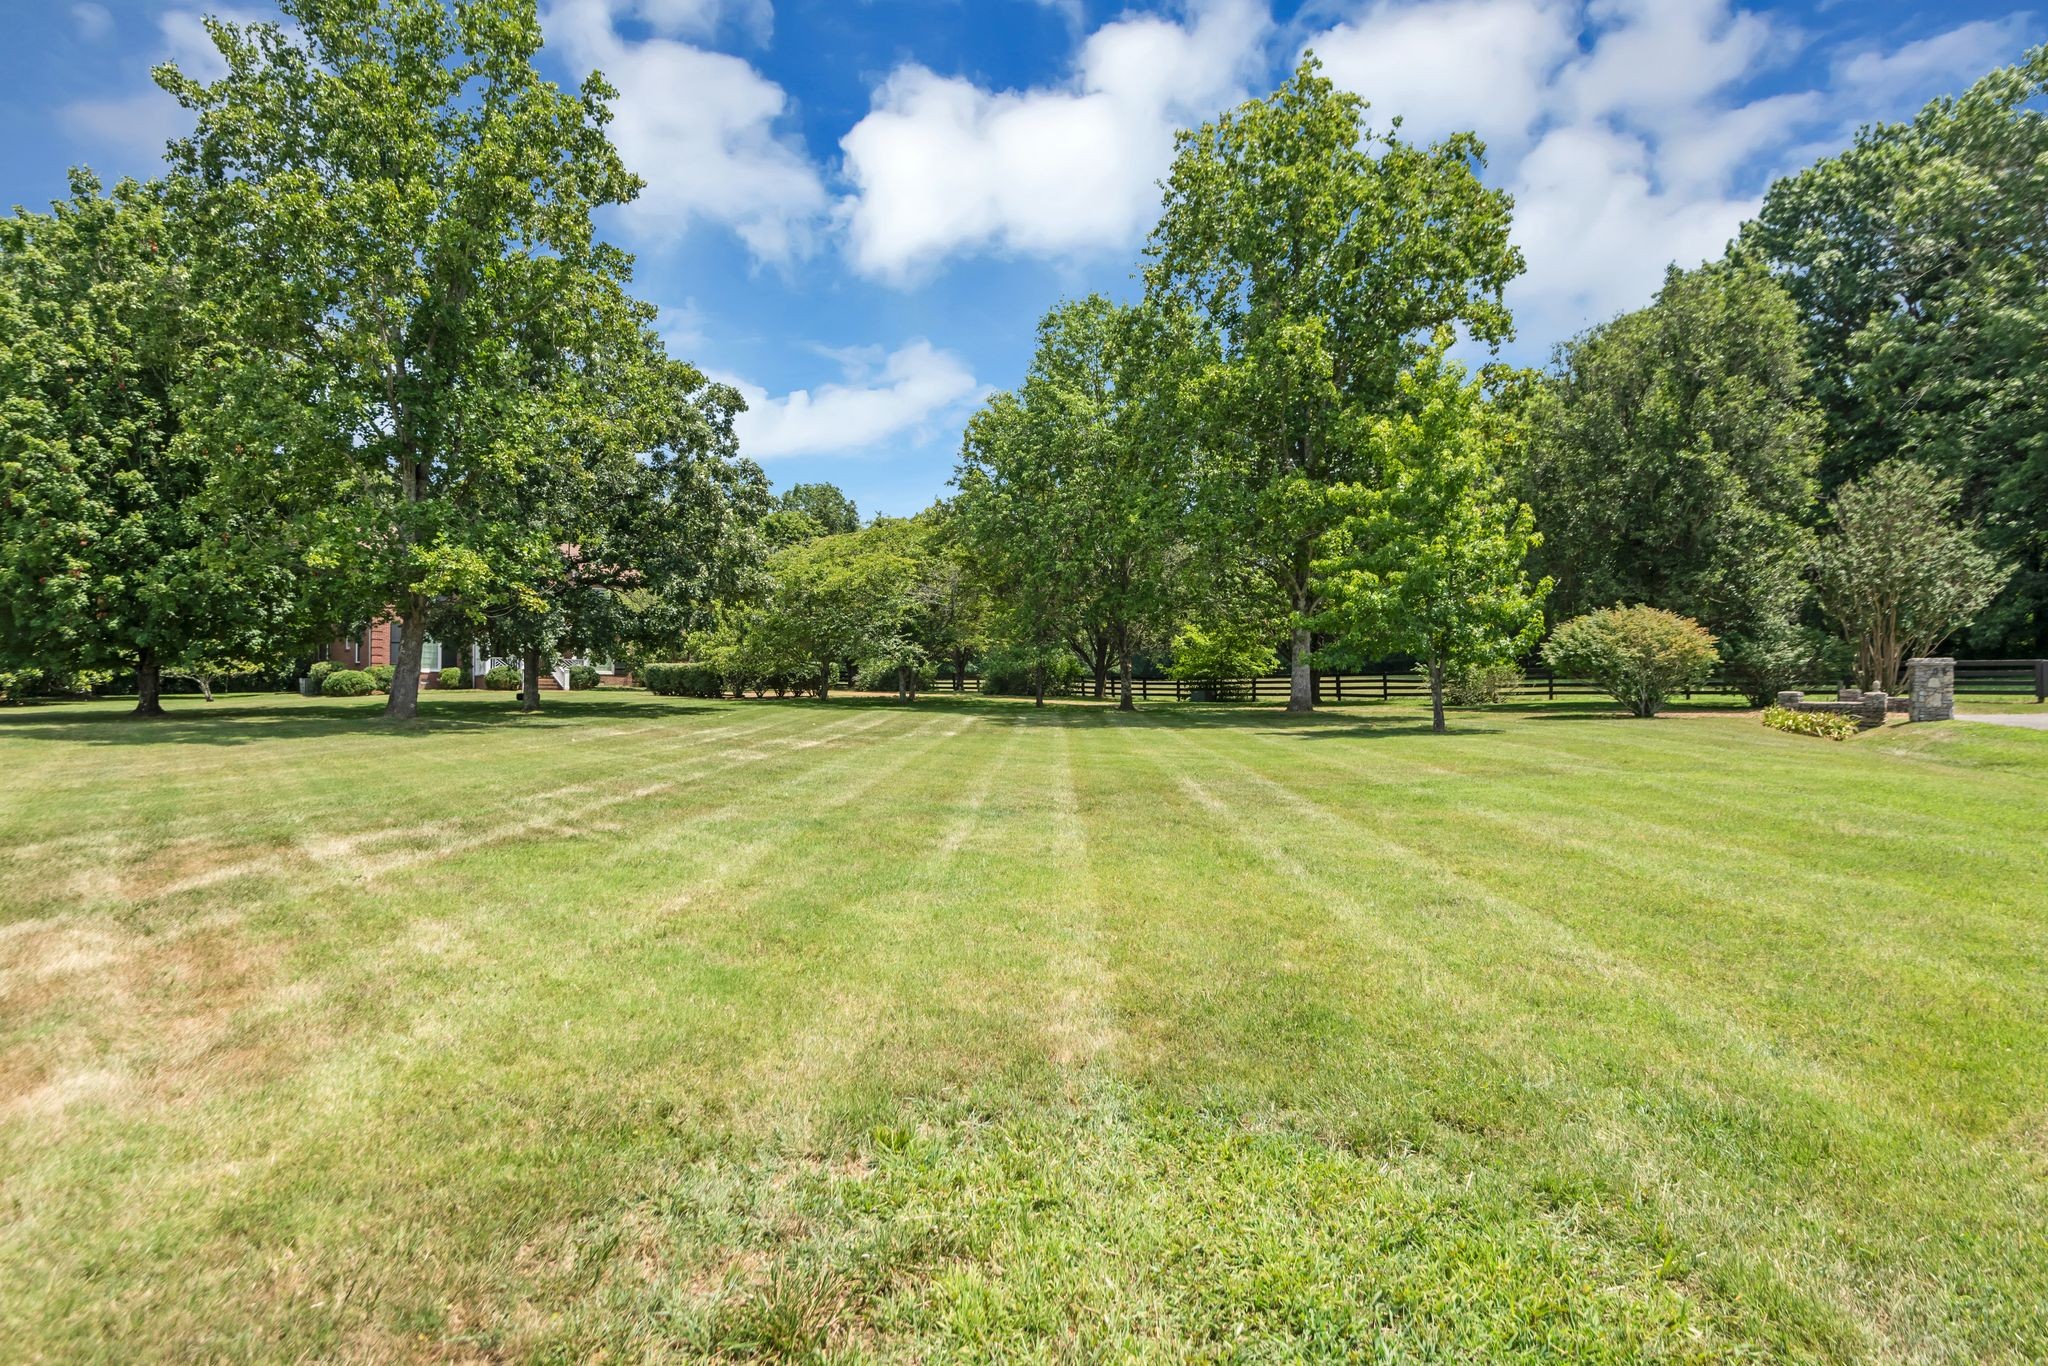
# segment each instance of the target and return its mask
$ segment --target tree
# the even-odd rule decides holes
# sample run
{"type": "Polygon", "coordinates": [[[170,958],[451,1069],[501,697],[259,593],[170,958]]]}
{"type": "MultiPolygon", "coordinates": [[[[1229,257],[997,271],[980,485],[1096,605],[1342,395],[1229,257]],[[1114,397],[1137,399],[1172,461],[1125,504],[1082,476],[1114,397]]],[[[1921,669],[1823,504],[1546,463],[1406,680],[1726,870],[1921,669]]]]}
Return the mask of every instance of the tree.
{"type": "Polygon", "coordinates": [[[2036,48],[2017,65],[1989,73],[1961,96],[1933,101],[1910,122],[1866,126],[1849,150],[1774,184],[1742,241],[1769,262],[1799,306],[1813,368],[1812,387],[1827,421],[1824,493],[1903,455],[1959,481],[1963,512],[1980,520],[1988,547],[2017,570],[1970,630],[1972,644],[1988,653],[2048,655],[2048,412],[2039,401],[2048,351],[2048,243],[2039,226],[2048,214],[2048,123],[2040,99],[2048,90],[2048,48],[2036,48]]]}
{"type": "Polygon", "coordinates": [[[1698,619],[1745,665],[1747,690],[1765,702],[1813,647],[1801,645],[1793,624],[1808,596],[1803,572],[1811,553],[1810,516],[1821,423],[1806,384],[1799,319],[1791,301],[1760,264],[1739,257],[1690,271],[1670,270],[1653,304],[1596,328],[1559,348],[1551,373],[1528,403],[1530,439],[1520,487],[1544,536],[1532,564],[1557,582],[1551,608],[1562,618],[1618,601],[1647,602],[1698,619]]]}
{"type": "Polygon", "coordinates": [[[900,657],[906,642],[905,627],[917,565],[897,527],[883,521],[858,532],[820,538],[786,548],[770,559],[768,571],[772,584],[765,606],[748,628],[760,634],[759,652],[770,658],[809,660],[815,668],[820,698],[828,696],[832,677],[840,661],[900,657]]]}
{"type": "Polygon", "coordinates": [[[206,503],[210,459],[204,444],[184,439],[192,412],[191,378],[205,353],[181,226],[154,188],[124,180],[107,196],[89,172],[72,175],[71,196],[44,215],[19,212],[0,224],[0,510],[0,663],[55,672],[131,667],[137,676],[137,716],[160,716],[159,683],[166,666],[192,655],[253,652],[264,596],[259,581],[238,581],[223,564],[243,526],[206,503]]]}
{"type": "Polygon", "coordinates": [[[1315,565],[1318,590],[1330,604],[1317,624],[1363,654],[1409,653],[1426,666],[1435,732],[1445,732],[1444,689],[1451,672],[1511,662],[1541,635],[1547,579],[1531,589],[1523,565],[1537,540],[1530,509],[1507,493],[1496,443],[1503,426],[1487,421],[1481,389],[1438,352],[1402,378],[1402,414],[1373,419],[1361,442],[1376,481],[1338,490],[1335,502],[1345,514],[1315,565]]]}
{"type": "Polygon", "coordinates": [[[1897,692],[1905,658],[1931,655],[1944,639],[1965,626],[1998,593],[2011,571],[1981,544],[1976,528],[1958,523],[1959,484],[1915,462],[1891,461],[1844,487],[1832,502],[1830,534],[1822,539],[1816,560],[1819,603],[1856,651],[1857,676],[1876,688],[1897,692]]]}
{"type": "Polygon", "coordinates": [[[1610,693],[1637,717],[1655,717],[1671,693],[1703,682],[1719,657],[1714,636],[1691,618],[1648,606],[1616,606],[1570,619],[1557,627],[1542,649],[1546,662],[1559,674],[1588,679],[1610,693]]]}
{"type": "MultiPolygon", "coordinates": [[[[610,451],[594,445],[581,460],[548,462],[538,470],[521,496],[543,545],[524,559],[533,575],[512,584],[485,612],[493,639],[522,656],[525,677],[536,679],[546,658],[563,653],[615,657],[673,644],[708,621],[715,600],[743,596],[758,580],[762,548],[758,531],[769,501],[760,467],[738,456],[732,418],[745,406],[737,392],[662,354],[657,341],[649,334],[636,383],[622,385],[617,400],[629,407],[633,420],[598,420],[588,433],[592,442],[615,441],[610,451]]],[[[527,689],[524,710],[538,710],[538,691],[527,689]]]]}
{"type": "Polygon", "coordinates": [[[776,511],[801,517],[815,528],[814,535],[838,535],[859,531],[862,521],[856,504],[836,486],[828,482],[795,483],[776,498],[776,511]]]}
{"type": "Polygon", "coordinates": [[[1015,393],[996,393],[966,424],[956,482],[959,492],[955,504],[980,577],[988,584],[992,602],[991,627],[1004,655],[1032,673],[1037,703],[1042,705],[1053,656],[1069,651],[1073,623],[1077,620],[1076,579],[1066,555],[1066,517],[1056,465],[1044,446],[1048,435],[1015,393]]]}
{"type": "Polygon", "coordinates": [[[587,440],[590,420],[631,415],[592,396],[608,387],[612,362],[635,355],[652,312],[625,294],[631,258],[594,237],[592,212],[638,193],[605,133],[611,89],[595,74],[573,95],[542,79],[532,64],[542,38],[532,0],[280,0],[290,26],[208,24],[228,73],[209,85],[162,66],[157,80],[197,116],[195,131],[172,149],[179,190],[202,219],[219,324],[240,350],[214,396],[216,439],[250,453],[224,465],[225,486],[293,531],[294,553],[365,614],[395,611],[402,623],[387,715],[415,714],[421,649],[435,604],[472,604],[532,578],[557,529],[522,496],[549,487],[540,470],[616,444],[587,440]]]}
{"type": "Polygon", "coordinates": [[[1185,308],[1202,320],[1215,340],[1216,357],[1186,389],[1199,435],[1195,483],[1197,527],[1216,554],[1249,559],[1268,579],[1292,629],[1290,711],[1313,707],[1310,622],[1321,606],[1312,565],[1319,540],[1341,516],[1331,490],[1370,480],[1358,438],[1371,418],[1392,412],[1402,375],[1429,347],[1438,328],[1453,325],[1489,346],[1512,335],[1501,293],[1523,264],[1509,238],[1510,198],[1480,183],[1484,146],[1468,132],[1424,148],[1364,127],[1362,102],[1324,79],[1313,56],[1306,56],[1292,78],[1267,99],[1252,101],[1179,138],[1160,221],[1148,245],[1147,296],[1157,309],[1185,308]]]}
{"type": "Polygon", "coordinates": [[[1179,541],[1185,485],[1172,389],[1189,352],[1185,322],[1113,305],[1098,294],[1054,307],[1040,322],[1036,352],[1011,414],[970,429],[958,475],[963,519],[979,558],[996,567],[997,581],[1010,587],[1013,620],[1033,647],[1063,637],[1093,679],[1096,698],[1104,697],[1112,663],[1120,673],[1119,707],[1130,711],[1132,660],[1142,641],[1162,632],[1171,604],[1169,563],[1179,541]]]}

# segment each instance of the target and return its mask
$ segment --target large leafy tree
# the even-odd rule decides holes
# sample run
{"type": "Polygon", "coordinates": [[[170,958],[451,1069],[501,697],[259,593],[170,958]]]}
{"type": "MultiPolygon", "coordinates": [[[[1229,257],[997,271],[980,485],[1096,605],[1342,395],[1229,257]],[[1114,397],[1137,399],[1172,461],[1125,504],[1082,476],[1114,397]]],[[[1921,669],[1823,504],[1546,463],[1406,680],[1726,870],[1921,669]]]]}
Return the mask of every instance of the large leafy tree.
{"type": "Polygon", "coordinates": [[[181,229],[154,188],[124,180],[107,196],[89,172],[72,175],[72,197],[45,214],[18,213],[0,224],[0,568],[0,663],[60,672],[133,668],[138,682],[137,714],[160,715],[159,684],[164,673],[218,654],[249,654],[262,631],[260,582],[240,582],[223,567],[243,529],[205,504],[211,458],[203,442],[185,439],[193,402],[191,380],[206,351],[181,229]]]}
{"type": "Polygon", "coordinates": [[[1316,564],[1319,591],[1330,604],[1317,623],[1341,644],[1365,656],[1405,653],[1421,661],[1428,674],[1435,731],[1445,731],[1444,689],[1451,671],[1509,662],[1534,644],[1544,626],[1541,602],[1550,582],[1529,585],[1523,564],[1537,542],[1531,510],[1512,495],[1501,472],[1500,436],[1514,427],[1488,419],[1480,386],[1438,354],[1402,378],[1402,413],[1374,420],[1364,438],[1374,473],[1374,480],[1337,491],[1336,503],[1345,513],[1316,564]]]}
{"type": "Polygon", "coordinates": [[[1959,481],[1965,513],[1982,519],[1985,541],[2018,571],[1970,632],[1972,645],[1993,653],[2048,653],[2048,408],[2041,402],[2048,349],[2048,153],[2048,48],[2039,48],[2018,64],[1989,74],[1960,96],[1933,101],[1910,122],[1864,127],[1850,149],[1773,185],[1743,242],[1770,261],[1803,314],[1816,394],[1829,426],[1823,481],[1828,492],[1899,455],[1923,462],[1959,481]]]}
{"type": "Polygon", "coordinates": [[[1120,673],[1120,707],[1130,710],[1132,661],[1141,644],[1162,634],[1171,604],[1170,565],[1181,534],[1186,484],[1175,384],[1191,354],[1186,328],[1141,310],[1121,308],[1093,295],[1054,307],[1040,323],[1038,346],[1025,382],[1015,396],[1002,396],[970,430],[957,477],[963,521],[1002,595],[1027,655],[1063,639],[1092,675],[1097,698],[1104,696],[1111,665],[1120,673]]]}
{"type": "Polygon", "coordinates": [[[1807,392],[1800,325],[1795,306],[1760,264],[1738,259],[1690,271],[1670,270],[1654,302],[1560,346],[1550,375],[1525,406],[1531,435],[1521,488],[1544,535],[1533,562],[1557,583],[1551,606],[1564,618],[1618,602],[1649,603],[1696,619],[1720,637],[1730,663],[1750,662],[1752,691],[1767,700],[1786,655],[1785,643],[1808,592],[1803,577],[1812,542],[1804,524],[1813,505],[1822,421],[1807,392]]]}
{"type": "Polygon", "coordinates": [[[243,351],[218,388],[217,421],[245,456],[225,469],[225,483],[299,533],[307,562],[360,614],[394,610],[402,621],[388,714],[414,714],[421,647],[435,606],[476,604],[534,577],[568,529],[552,523],[562,481],[544,468],[618,450],[620,439],[590,440],[591,420],[632,415],[604,398],[615,362],[635,356],[650,312],[627,297],[630,257],[594,237],[592,211],[631,199],[638,189],[605,134],[611,90],[595,74],[572,94],[541,78],[532,63],[542,38],[532,0],[281,0],[289,26],[209,24],[228,74],[209,85],[161,67],[158,80],[197,116],[194,134],[173,147],[180,187],[205,220],[212,292],[231,303],[218,320],[243,351]]]}
{"type": "Polygon", "coordinates": [[[764,608],[752,616],[747,630],[759,635],[759,652],[770,658],[808,660],[816,670],[820,698],[827,695],[837,666],[844,661],[879,661],[908,664],[916,641],[911,629],[919,571],[920,538],[899,519],[883,519],[858,532],[817,538],[782,549],[767,563],[770,585],[764,608]]]}
{"type": "Polygon", "coordinates": [[[1816,568],[1820,605],[1855,649],[1859,680],[1895,693],[1900,686],[1904,659],[1932,654],[1946,638],[1962,628],[1999,592],[2010,572],[1959,517],[1960,487],[1926,466],[1904,460],[1889,462],[1845,486],[1832,501],[1829,531],[1820,543],[1816,568]]]}
{"type": "Polygon", "coordinates": [[[1321,605],[1313,563],[1319,540],[1342,516],[1331,491],[1370,479],[1361,434],[1400,403],[1400,378],[1448,324],[1489,345],[1512,335],[1501,293],[1523,264],[1509,237],[1511,199],[1480,182],[1484,145],[1468,133],[1423,148],[1365,126],[1363,102],[1331,85],[1310,55],[1282,88],[1183,135],[1167,184],[1164,213],[1149,243],[1148,293],[1155,305],[1185,307],[1206,322],[1219,347],[1217,358],[1188,390],[1199,416],[1198,521],[1212,544],[1258,565],[1292,631],[1290,710],[1312,708],[1310,620],[1321,605]]]}
{"type": "MultiPolygon", "coordinates": [[[[519,498],[538,548],[524,558],[530,575],[511,583],[486,607],[487,633],[497,645],[521,655],[526,678],[537,678],[546,658],[563,653],[630,658],[673,645],[709,622],[715,600],[741,597],[757,584],[763,552],[759,530],[770,500],[760,467],[738,456],[732,421],[744,403],[730,387],[711,383],[693,366],[667,358],[649,335],[638,371],[613,396],[631,415],[592,420],[584,458],[537,465],[519,498]]],[[[528,710],[538,709],[539,697],[530,689],[523,700],[528,710]]]]}

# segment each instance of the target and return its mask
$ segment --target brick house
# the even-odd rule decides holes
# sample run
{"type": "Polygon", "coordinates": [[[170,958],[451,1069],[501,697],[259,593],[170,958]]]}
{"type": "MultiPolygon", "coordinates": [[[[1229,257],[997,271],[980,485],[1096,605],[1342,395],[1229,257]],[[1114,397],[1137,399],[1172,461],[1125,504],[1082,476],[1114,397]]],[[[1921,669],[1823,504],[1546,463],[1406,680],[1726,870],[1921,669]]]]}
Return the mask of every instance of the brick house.
{"type": "MultiPolygon", "coordinates": [[[[396,620],[382,620],[373,623],[357,635],[331,641],[323,656],[334,663],[358,669],[391,664],[396,656],[401,625],[396,620]]],[[[618,670],[611,661],[587,661],[578,656],[555,659],[553,669],[539,680],[541,690],[567,690],[570,667],[592,662],[599,671],[601,686],[628,686],[633,682],[631,674],[618,670]]],[[[444,650],[442,643],[430,637],[423,645],[420,668],[422,688],[439,687],[441,671],[461,662],[455,652],[444,650]]],[[[497,664],[520,668],[520,660],[482,656],[479,646],[470,646],[469,675],[475,679],[497,664]]]]}

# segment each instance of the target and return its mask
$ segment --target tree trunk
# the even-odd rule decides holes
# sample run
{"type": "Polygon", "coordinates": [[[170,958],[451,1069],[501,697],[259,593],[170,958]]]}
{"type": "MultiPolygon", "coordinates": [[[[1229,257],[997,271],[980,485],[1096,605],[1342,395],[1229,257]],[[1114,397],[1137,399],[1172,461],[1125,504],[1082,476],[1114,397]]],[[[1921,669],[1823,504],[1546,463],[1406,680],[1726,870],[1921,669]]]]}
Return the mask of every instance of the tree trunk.
{"type": "Polygon", "coordinates": [[[1126,647],[1120,653],[1120,677],[1118,710],[1123,711],[1135,711],[1132,692],[1133,670],[1131,651],[1126,647]]]}
{"type": "Polygon", "coordinates": [[[899,665],[897,671],[897,697],[899,701],[910,699],[910,687],[908,679],[909,671],[906,666],[899,665]]]}
{"type": "Polygon", "coordinates": [[[1447,729],[1444,706],[1445,672],[1441,661],[1430,661],[1428,668],[1428,673],[1432,704],[1432,728],[1435,733],[1445,733],[1447,729]]]}
{"type": "Polygon", "coordinates": [[[1314,701],[1310,665],[1312,650],[1311,632],[1305,627],[1297,627],[1292,633],[1292,649],[1289,712],[1304,713],[1314,711],[1314,701]]]}
{"type": "Polygon", "coordinates": [[[1107,693],[1107,684],[1111,652],[1111,643],[1106,634],[1097,638],[1094,647],[1092,663],[1093,673],[1093,698],[1098,701],[1105,700],[1107,693]]]}
{"type": "Polygon", "coordinates": [[[161,664],[154,649],[145,648],[139,652],[136,667],[138,699],[133,715],[140,717],[162,717],[165,713],[160,701],[161,683],[161,664]]]}
{"type": "Polygon", "coordinates": [[[416,718],[419,687],[419,667],[426,635],[426,604],[423,598],[415,597],[406,605],[398,641],[397,655],[391,662],[394,671],[384,715],[389,719],[408,720],[416,718]]]}
{"type": "Polygon", "coordinates": [[[964,693],[964,670],[966,654],[965,650],[956,650],[953,655],[954,669],[954,682],[953,691],[957,693],[964,693]]]}
{"type": "Polygon", "coordinates": [[[1046,670],[1041,666],[1034,670],[1034,684],[1035,706],[1041,708],[1045,705],[1046,679],[1046,670]]]}
{"type": "Polygon", "coordinates": [[[537,648],[528,648],[522,654],[522,669],[524,684],[521,700],[521,712],[533,713],[540,711],[539,682],[541,671],[541,654],[537,648]]]}
{"type": "Polygon", "coordinates": [[[820,700],[827,700],[829,692],[832,664],[830,660],[821,662],[818,693],[820,700]]]}

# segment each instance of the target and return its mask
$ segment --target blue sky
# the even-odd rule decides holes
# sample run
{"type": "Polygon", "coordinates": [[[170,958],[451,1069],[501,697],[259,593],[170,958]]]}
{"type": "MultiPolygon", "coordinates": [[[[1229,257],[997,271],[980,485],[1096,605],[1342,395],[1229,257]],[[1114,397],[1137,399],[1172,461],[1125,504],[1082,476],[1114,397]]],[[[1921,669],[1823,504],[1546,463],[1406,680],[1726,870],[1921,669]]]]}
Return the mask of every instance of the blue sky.
{"type": "MultiPolygon", "coordinates": [[[[945,491],[963,418],[987,391],[1015,384],[1030,354],[1034,321],[1057,298],[1094,289],[1127,297],[1176,129],[1276,83],[1308,45],[1335,76],[1420,137],[1470,126],[1491,144],[1490,179],[1513,191],[1529,273],[1513,290],[1520,334],[1509,358],[1540,362],[1557,339],[1647,299],[1666,263],[1716,255],[1771,178],[1841,146],[1859,122],[1900,117],[2048,36],[2042,17],[2001,3],[1835,0],[1776,5],[1719,0],[673,0],[542,0],[549,72],[568,82],[597,66],[622,90],[614,136],[649,190],[602,226],[640,255],[639,292],[660,305],[671,349],[743,388],[752,405],[742,442],[778,484],[829,478],[871,512],[910,513],[945,491]]],[[[87,163],[107,175],[150,173],[180,113],[148,83],[148,66],[168,56],[203,72],[209,51],[196,15],[264,16],[269,0],[0,0],[0,180],[9,202],[38,207],[62,191],[66,166],[87,163]]]]}

